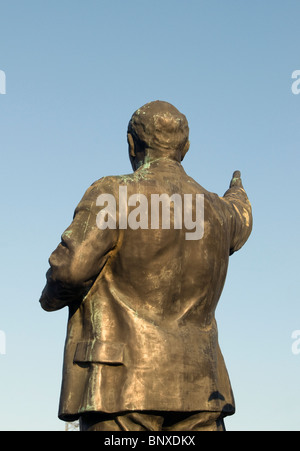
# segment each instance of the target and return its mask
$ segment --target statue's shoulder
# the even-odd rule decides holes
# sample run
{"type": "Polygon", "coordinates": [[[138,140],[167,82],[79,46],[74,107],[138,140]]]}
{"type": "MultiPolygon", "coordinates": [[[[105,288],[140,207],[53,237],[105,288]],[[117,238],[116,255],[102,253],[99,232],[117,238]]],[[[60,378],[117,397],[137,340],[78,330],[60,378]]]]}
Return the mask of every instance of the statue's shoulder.
{"type": "Polygon", "coordinates": [[[193,190],[193,192],[204,194],[208,199],[214,199],[219,197],[218,195],[213,192],[209,191],[206,189],[198,182],[190,176],[186,174],[186,178],[187,186],[191,187],[193,190]]]}
{"type": "Polygon", "coordinates": [[[87,194],[89,191],[94,193],[98,192],[98,191],[103,193],[106,189],[107,192],[114,192],[117,187],[118,189],[118,187],[122,180],[122,176],[118,176],[118,175],[113,176],[109,175],[110,176],[105,176],[93,182],[88,189],[87,194]]]}

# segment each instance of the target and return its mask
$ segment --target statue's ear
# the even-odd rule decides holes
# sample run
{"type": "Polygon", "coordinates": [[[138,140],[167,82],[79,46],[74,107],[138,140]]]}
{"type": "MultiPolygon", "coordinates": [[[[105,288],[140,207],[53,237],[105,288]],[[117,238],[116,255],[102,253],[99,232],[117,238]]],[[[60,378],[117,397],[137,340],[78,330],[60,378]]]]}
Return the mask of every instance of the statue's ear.
{"type": "Polygon", "coordinates": [[[131,157],[135,157],[136,156],[135,151],[134,141],[132,136],[129,132],[127,135],[127,140],[129,147],[129,153],[131,157]]]}
{"type": "Polygon", "coordinates": [[[190,145],[190,144],[189,140],[188,140],[185,145],[183,150],[181,152],[181,161],[183,160],[185,156],[189,149],[190,145]]]}

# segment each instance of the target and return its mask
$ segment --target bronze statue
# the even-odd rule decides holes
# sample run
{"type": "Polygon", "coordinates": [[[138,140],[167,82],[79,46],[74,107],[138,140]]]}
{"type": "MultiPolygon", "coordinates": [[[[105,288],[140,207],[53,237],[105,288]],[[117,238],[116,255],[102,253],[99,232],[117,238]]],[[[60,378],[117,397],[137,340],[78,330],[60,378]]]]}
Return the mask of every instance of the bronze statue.
{"type": "Polygon", "coordinates": [[[81,430],[130,431],[134,430],[171,431],[225,430],[223,418],[235,412],[234,400],[228,375],[218,343],[217,328],[214,313],[224,285],[230,255],[241,248],[251,234],[252,222],[251,206],[242,185],[239,170],[234,173],[229,188],[223,197],[207,191],[184,172],[181,162],[189,148],[189,127],[185,116],[168,102],[156,101],[145,105],[133,114],[128,127],[129,155],[134,172],[128,175],[103,177],[88,188],[76,209],[72,223],[62,235],[61,242],[50,257],[47,279],[40,301],[44,310],[53,311],[68,306],[69,316],[64,358],[63,377],[59,410],[59,418],[66,421],[80,420],[81,430]],[[170,217],[163,216],[166,210],[170,217]]]}

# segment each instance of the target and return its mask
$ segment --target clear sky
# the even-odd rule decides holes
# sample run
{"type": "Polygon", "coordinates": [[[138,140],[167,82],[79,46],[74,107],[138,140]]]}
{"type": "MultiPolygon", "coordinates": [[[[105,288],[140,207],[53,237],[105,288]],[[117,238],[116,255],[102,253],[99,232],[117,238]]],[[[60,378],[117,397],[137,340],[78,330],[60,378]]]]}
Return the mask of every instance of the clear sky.
{"type": "Polygon", "coordinates": [[[0,344],[0,430],[64,430],[64,423],[57,418],[67,314],[67,309],[51,313],[43,312],[38,302],[45,280],[49,256],[60,240],[60,235],[71,222],[74,209],[89,185],[102,176],[132,172],[127,153],[126,130],[131,113],[150,100],[165,100],[175,105],[189,120],[191,148],[183,163],[186,172],[207,189],[223,196],[234,170],[239,169],[253,207],[254,223],[253,233],[244,247],[230,258],[228,275],[216,314],[219,327],[219,339],[232,384],[237,406],[236,414],[226,420],[227,430],[300,430],[300,354],[294,353],[292,333],[300,329],[299,262],[299,180],[300,96],[292,93],[292,73],[300,68],[299,37],[300,2],[296,0],[186,0],[26,0],[0,1],[0,69],[6,74],[6,94],[0,94],[1,203],[2,211],[0,225],[1,257],[0,344]]]}

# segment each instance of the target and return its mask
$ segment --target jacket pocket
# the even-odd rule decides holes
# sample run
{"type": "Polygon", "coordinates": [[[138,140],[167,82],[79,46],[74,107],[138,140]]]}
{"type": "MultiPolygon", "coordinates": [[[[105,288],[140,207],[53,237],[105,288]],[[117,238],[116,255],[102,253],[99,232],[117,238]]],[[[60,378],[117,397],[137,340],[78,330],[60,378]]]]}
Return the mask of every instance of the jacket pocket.
{"type": "Polygon", "coordinates": [[[100,363],[114,365],[124,365],[124,344],[122,343],[103,342],[93,340],[95,341],[89,341],[79,342],[77,345],[73,361],[76,363],[83,363],[87,362],[100,363]]]}

